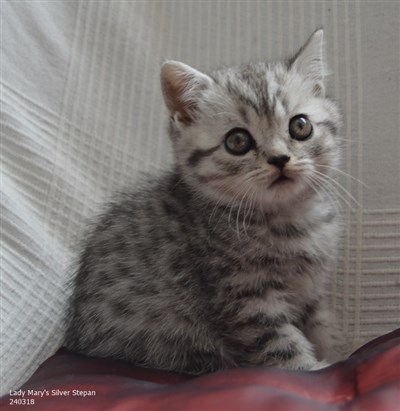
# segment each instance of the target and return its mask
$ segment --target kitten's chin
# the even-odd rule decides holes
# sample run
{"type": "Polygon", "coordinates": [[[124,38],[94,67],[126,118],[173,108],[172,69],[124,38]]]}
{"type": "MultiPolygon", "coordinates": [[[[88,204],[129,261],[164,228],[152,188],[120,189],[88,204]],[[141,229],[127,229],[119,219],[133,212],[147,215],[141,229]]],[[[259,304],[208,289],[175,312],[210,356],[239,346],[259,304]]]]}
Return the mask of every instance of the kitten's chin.
{"type": "Polygon", "coordinates": [[[270,184],[269,189],[278,189],[288,184],[292,184],[294,183],[293,179],[290,178],[284,175],[281,175],[277,178],[270,184]]]}
{"type": "Polygon", "coordinates": [[[263,207],[268,208],[290,204],[294,202],[303,201],[309,198],[312,193],[307,186],[297,179],[296,180],[287,176],[281,175],[270,183],[270,184],[264,192],[262,196],[263,207]]]}

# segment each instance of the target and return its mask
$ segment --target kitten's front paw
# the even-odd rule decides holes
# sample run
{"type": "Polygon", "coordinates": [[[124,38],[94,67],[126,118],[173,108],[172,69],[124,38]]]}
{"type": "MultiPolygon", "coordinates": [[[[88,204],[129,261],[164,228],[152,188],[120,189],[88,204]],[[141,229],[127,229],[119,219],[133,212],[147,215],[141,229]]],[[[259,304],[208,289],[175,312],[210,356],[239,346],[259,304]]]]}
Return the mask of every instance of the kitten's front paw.
{"type": "Polygon", "coordinates": [[[310,371],[319,370],[327,367],[331,365],[331,364],[326,361],[322,360],[317,362],[310,368],[309,369],[310,371]]]}

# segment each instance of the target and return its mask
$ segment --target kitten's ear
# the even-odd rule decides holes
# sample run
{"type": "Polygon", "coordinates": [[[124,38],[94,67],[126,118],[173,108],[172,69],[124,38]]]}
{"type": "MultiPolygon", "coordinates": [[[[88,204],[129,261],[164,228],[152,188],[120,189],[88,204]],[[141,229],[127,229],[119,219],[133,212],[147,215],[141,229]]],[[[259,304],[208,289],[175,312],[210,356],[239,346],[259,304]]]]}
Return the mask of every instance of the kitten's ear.
{"type": "Polygon", "coordinates": [[[290,61],[289,64],[290,68],[299,71],[308,78],[315,82],[314,93],[318,95],[324,94],[324,78],[326,74],[323,38],[323,29],[319,29],[313,33],[307,41],[300,49],[290,61]]]}
{"type": "Polygon", "coordinates": [[[195,110],[202,92],[210,86],[212,82],[211,78],[187,65],[176,61],[167,61],[162,64],[161,71],[161,84],[165,102],[172,116],[179,121],[189,125],[193,120],[195,110]]]}

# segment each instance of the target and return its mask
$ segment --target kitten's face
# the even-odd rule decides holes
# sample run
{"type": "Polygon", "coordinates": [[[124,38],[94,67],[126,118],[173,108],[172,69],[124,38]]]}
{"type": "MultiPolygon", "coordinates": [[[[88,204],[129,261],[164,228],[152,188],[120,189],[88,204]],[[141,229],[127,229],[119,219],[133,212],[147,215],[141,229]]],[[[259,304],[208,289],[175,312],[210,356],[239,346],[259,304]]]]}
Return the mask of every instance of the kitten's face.
{"type": "Polygon", "coordinates": [[[325,188],[322,183],[323,175],[329,175],[338,164],[339,154],[338,130],[340,126],[340,117],[336,106],[324,96],[321,57],[322,32],[318,31],[312,36],[306,45],[290,63],[270,65],[262,63],[221,70],[207,76],[179,63],[165,63],[163,67],[163,89],[171,115],[171,132],[177,161],[184,171],[188,179],[200,191],[223,203],[242,204],[252,203],[266,209],[297,201],[325,188]],[[179,68],[174,74],[168,71],[179,68]]]}

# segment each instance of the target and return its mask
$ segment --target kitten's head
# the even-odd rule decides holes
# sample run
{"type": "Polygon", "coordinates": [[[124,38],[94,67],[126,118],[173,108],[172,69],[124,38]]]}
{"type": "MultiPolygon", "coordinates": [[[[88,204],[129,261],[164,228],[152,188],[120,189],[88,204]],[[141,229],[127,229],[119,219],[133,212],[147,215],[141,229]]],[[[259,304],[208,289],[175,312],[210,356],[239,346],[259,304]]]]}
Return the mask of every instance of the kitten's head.
{"type": "Polygon", "coordinates": [[[323,53],[323,30],[317,30],[294,57],[287,61],[274,64],[260,63],[218,70],[208,76],[180,62],[166,61],[161,68],[161,81],[165,101],[170,113],[170,132],[177,162],[188,182],[198,190],[223,203],[239,203],[245,200],[255,202],[262,208],[279,207],[310,196],[324,188],[321,174],[330,175],[339,162],[339,149],[338,132],[341,121],[338,109],[334,103],[325,97],[323,53]]]}

